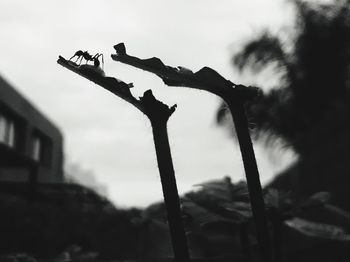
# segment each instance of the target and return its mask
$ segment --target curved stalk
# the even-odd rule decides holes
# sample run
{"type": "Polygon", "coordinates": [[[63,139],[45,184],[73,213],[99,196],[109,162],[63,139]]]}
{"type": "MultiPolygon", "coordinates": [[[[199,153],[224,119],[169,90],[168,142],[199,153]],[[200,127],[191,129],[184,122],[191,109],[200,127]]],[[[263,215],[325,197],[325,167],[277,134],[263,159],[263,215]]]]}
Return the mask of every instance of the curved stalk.
{"type": "Polygon", "coordinates": [[[132,84],[127,84],[115,78],[105,76],[103,71],[99,70],[94,66],[87,65],[79,66],[73,62],[67,60],[60,56],[58,63],[70,70],[92,81],[133,105],[147,116],[151,122],[154,141],[158,165],[166,208],[171,238],[175,260],[178,262],[189,262],[189,255],[186,237],[182,219],[180,204],[173,165],[168,137],[167,130],[167,122],[169,118],[175,110],[176,105],[170,107],[159,101],[154,97],[151,90],[146,91],[143,96],[138,99],[133,96],[130,91],[132,84]]]}

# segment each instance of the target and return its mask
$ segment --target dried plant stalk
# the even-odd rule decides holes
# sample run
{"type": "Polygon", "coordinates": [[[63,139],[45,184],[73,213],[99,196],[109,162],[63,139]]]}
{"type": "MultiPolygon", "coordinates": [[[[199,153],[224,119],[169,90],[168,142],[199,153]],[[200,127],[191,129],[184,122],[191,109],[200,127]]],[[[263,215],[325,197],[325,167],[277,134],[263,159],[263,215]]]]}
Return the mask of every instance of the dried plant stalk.
{"type": "Polygon", "coordinates": [[[228,104],[230,111],[232,115],[243,161],[249,192],[253,216],[260,253],[261,260],[264,262],[269,262],[273,261],[272,243],[269,232],[264,202],[258,169],[251,138],[249,133],[248,124],[244,108],[245,102],[254,98],[259,94],[259,89],[252,87],[246,87],[242,85],[237,85],[226,79],[209,67],[204,67],[195,73],[188,69],[180,66],[176,67],[166,66],[160,59],[155,57],[148,59],[141,59],[137,57],[128,55],[124,44],[121,43],[114,46],[116,53],[111,55],[112,59],[144,70],[155,74],[161,78],[166,85],[188,87],[207,91],[219,96],[228,104]]]}
{"type": "Polygon", "coordinates": [[[176,105],[170,107],[156,99],[153,95],[151,90],[146,91],[143,96],[138,99],[133,96],[129,90],[133,85],[127,84],[120,80],[112,77],[106,77],[104,73],[100,68],[90,65],[83,65],[79,66],[73,62],[67,60],[60,56],[57,62],[61,65],[104,88],[133,105],[148,117],[151,123],[159,171],[161,180],[162,187],[167,213],[174,255],[177,262],[189,262],[189,253],[183,224],[177,187],[167,131],[167,122],[169,118],[176,109],[176,105]]]}

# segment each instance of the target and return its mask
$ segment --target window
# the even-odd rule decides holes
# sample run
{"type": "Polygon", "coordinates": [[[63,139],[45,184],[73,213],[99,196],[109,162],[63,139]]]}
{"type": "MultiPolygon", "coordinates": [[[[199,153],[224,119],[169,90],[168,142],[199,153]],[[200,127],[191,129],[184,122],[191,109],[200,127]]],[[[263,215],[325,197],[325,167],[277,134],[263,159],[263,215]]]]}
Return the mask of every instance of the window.
{"type": "Polygon", "coordinates": [[[33,142],[32,157],[33,159],[39,162],[42,157],[42,142],[40,138],[41,137],[36,136],[33,138],[33,142]]]}
{"type": "Polygon", "coordinates": [[[45,166],[51,166],[52,150],[52,143],[50,139],[42,133],[38,131],[33,132],[32,141],[32,150],[31,157],[42,165],[45,166]]]}
{"type": "Polygon", "coordinates": [[[0,142],[5,143],[7,135],[7,122],[3,115],[0,115],[0,142]]]}
{"type": "Polygon", "coordinates": [[[15,124],[14,120],[9,117],[4,115],[5,114],[0,113],[0,143],[2,143],[12,148],[16,147],[15,146],[16,132],[15,128],[15,124]]]}

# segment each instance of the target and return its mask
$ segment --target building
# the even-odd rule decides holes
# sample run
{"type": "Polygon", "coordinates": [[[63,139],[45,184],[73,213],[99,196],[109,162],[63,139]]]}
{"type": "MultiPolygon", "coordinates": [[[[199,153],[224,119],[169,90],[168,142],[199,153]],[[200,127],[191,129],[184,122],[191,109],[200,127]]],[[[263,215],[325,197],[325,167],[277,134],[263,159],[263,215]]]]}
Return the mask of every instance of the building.
{"type": "Polygon", "coordinates": [[[40,183],[59,183],[63,182],[63,138],[59,129],[52,123],[28,101],[0,76],[0,181],[20,182],[31,181],[36,181],[40,183]]]}

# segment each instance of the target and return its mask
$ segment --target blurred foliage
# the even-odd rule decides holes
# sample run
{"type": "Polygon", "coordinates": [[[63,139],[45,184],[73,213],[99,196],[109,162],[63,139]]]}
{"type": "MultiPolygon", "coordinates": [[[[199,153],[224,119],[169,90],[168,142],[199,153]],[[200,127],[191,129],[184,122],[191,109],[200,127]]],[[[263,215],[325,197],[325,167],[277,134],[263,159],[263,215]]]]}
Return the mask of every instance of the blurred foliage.
{"type": "MultiPolygon", "coordinates": [[[[214,180],[197,185],[194,190],[184,195],[182,201],[183,216],[192,257],[204,257],[214,259],[225,258],[239,261],[244,258],[253,261],[258,261],[257,245],[246,182],[232,183],[229,177],[225,177],[221,180],[214,180]]],[[[316,193],[306,200],[298,202],[291,194],[274,189],[266,189],[264,195],[270,228],[274,241],[275,251],[278,261],[334,261],[334,258],[339,258],[339,261],[347,261],[350,257],[347,251],[350,246],[350,214],[332,204],[331,195],[325,191],[316,193]]],[[[146,211],[150,217],[164,221],[166,216],[164,204],[159,203],[149,207],[146,211]]]]}
{"type": "MultiPolygon", "coordinates": [[[[53,261],[57,262],[72,261],[86,262],[91,261],[141,261],[172,257],[172,250],[164,203],[156,203],[143,210],[133,209],[124,210],[118,209],[88,189],[74,185],[67,185],[58,187],[47,186],[39,188],[35,198],[30,197],[20,189],[15,192],[7,186],[0,195],[1,216],[0,221],[0,261],[18,262],[53,261]]],[[[257,244],[249,201],[249,196],[245,182],[233,183],[228,176],[222,179],[210,181],[196,185],[193,190],[181,198],[184,222],[191,255],[199,261],[205,258],[209,261],[249,261],[258,261],[257,244]]],[[[348,261],[350,257],[347,251],[350,247],[350,214],[332,204],[332,196],[326,192],[318,192],[303,202],[298,202],[289,194],[273,189],[267,189],[264,194],[270,228],[275,244],[277,261],[333,261],[334,257],[341,261],[348,261]]]]}
{"type": "Polygon", "coordinates": [[[25,252],[40,258],[54,257],[68,247],[74,244],[85,250],[91,250],[99,253],[102,258],[121,257],[136,257],[141,255],[137,253],[138,241],[141,240],[141,211],[136,209],[122,210],[116,208],[112,204],[89,189],[76,185],[39,185],[36,195],[31,196],[24,190],[17,187],[21,185],[14,185],[8,184],[0,195],[0,208],[1,212],[0,221],[0,253],[25,252]]]}
{"type": "MultiPolygon", "coordinates": [[[[292,0],[296,10],[297,16],[295,28],[289,32],[292,36],[287,43],[267,31],[265,31],[255,39],[247,43],[233,58],[233,64],[240,70],[250,69],[255,73],[262,71],[267,65],[272,64],[278,74],[282,73],[281,84],[264,95],[259,102],[248,107],[249,114],[254,117],[257,132],[274,134],[282,138],[300,154],[310,149],[309,137],[314,138],[316,127],[324,127],[325,121],[333,126],[343,116],[348,115],[349,105],[349,100],[350,24],[349,18],[350,12],[349,1],[331,1],[331,4],[318,4],[305,1],[292,0]]],[[[224,119],[219,115],[218,122],[224,119]]]]}
{"type": "MultiPolygon", "coordinates": [[[[264,94],[257,102],[248,104],[246,108],[249,119],[254,122],[255,128],[250,131],[257,138],[268,138],[267,142],[282,141],[296,152],[300,161],[273,182],[271,186],[291,192],[303,199],[318,191],[328,191],[332,193],[335,202],[350,211],[350,204],[347,200],[350,196],[346,185],[350,183],[349,171],[350,165],[347,158],[350,154],[350,85],[349,69],[350,59],[350,0],[345,0],[321,2],[295,0],[288,3],[295,6],[296,16],[294,28],[290,28],[288,32],[289,39],[283,39],[270,33],[267,29],[259,36],[245,44],[239,52],[232,59],[234,65],[240,70],[249,70],[255,74],[262,72],[268,65],[273,68],[276,76],[279,80],[279,85],[264,94]]],[[[223,124],[228,123],[225,107],[223,103],[217,114],[218,122],[223,124]]]]}
{"type": "MultiPolygon", "coordinates": [[[[247,112],[257,127],[252,131],[258,138],[264,135],[281,138],[300,155],[300,161],[291,170],[296,178],[274,182],[276,186],[267,188],[264,193],[270,229],[273,236],[277,261],[349,261],[350,235],[350,214],[341,207],[348,207],[348,182],[350,140],[348,136],[350,130],[349,75],[350,13],[349,0],[333,1],[327,5],[295,0],[293,2],[297,12],[296,25],[292,32],[293,37],[288,44],[266,31],[246,45],[233,59],[233,63],[241,70],[249,68],[256,73],[269,64],[273,65],[278,76],[282,75],[279,86],[264,94],[258,102],[247,105],[247,112]],[[299,193],[305,197],[298,198],[299,193]]],[[[137,259],[172,256],[171,245],[164,204],[159,202],[143,210],[133,209],[123,210],[115,207],[105,199],[85,187],[74,185],[51,185],[39,186],[36,196],[30,196],[24,191],[7,186],[0,189],[0,261],[89,261],[137,259]]],[[[221,180],[211,181],[199,185],[181,199],[184,219],[191,256],[195,258],[210,258],[214,261],[225,258],[235,261],[257,261],[257,246],[246,182],[233,183],[228,176],[221,180]]],[[[218,121],[224,120],[224,109],[218,113],[218,121]]]]}

